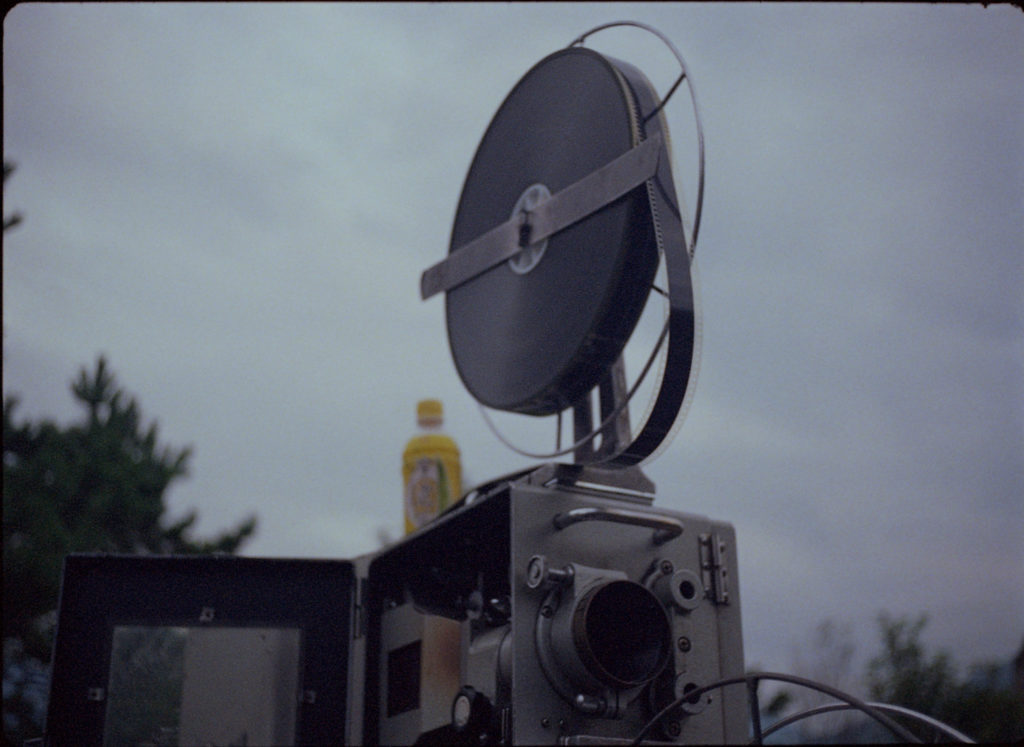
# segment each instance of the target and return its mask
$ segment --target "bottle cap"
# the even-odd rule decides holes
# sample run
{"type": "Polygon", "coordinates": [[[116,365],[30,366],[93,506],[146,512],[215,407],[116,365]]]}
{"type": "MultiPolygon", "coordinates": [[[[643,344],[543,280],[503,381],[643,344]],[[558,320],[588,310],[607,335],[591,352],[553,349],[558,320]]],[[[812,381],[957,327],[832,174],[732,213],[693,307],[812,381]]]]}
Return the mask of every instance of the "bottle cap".
{"type": "Polygon", "coordinates": [[[443,407],[441,401],[437,399],[426,399],[419,401],[417,408],[417,419],[420,424],[441,424],[443,420],[443,407]]]}

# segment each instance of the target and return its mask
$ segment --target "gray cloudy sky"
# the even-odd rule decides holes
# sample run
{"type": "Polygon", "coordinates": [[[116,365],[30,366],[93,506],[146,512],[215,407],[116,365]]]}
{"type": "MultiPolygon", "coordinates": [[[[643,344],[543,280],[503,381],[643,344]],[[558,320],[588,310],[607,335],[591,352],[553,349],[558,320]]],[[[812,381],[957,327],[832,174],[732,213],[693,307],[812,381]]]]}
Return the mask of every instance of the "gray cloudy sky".
{"type": "MultiPolygon", "coordinates": [[[[400,532],[400,457],[420,396],[442,397],[471,482],[482,481],[528,464],[492,437],[450,363],[441,299],[418,300],[418,273],[444,256],[461,184],[479,138],[505,95],[530,66],[595,25],[624,17],[646,22],[665,32],[685,55],[697,88],[707,143],[707,188],[698,257],[704,323],[700,378],[690,413],[671,446],[645,470],[658,485],[657,505],[727,519],[737,526],[747,662],[790,670],[794,651],[826,616],[852,623],[864,654],[874,647],[874,615],[930,613],[929,640],[964,662],[1015,654],[1024,634],[1024,27],[1024,14],[1009,5],[458,4],[262,5],[19,5],[4,19],[4,157],[19,165],[5,189],[3,212],[22,211],[26,221],[3,238],[4,393],[22,396],[21,416],[73,417],[68,381],[102,352],[169,444],[195,446],[191,475],[168,496],[174,514],[198,507],[204,534],[256,512],[262,523],[248,555],[348,557],[375,549],[378,528],[400,532]]],[[[621,28],[593,36],[587,45],[639,65],[663,92],[677,73],[671,56],[651,35],[621,28]]],[[[684,92],[669,103],[681,184],[693,196],[693,136],[684,92]]]]}

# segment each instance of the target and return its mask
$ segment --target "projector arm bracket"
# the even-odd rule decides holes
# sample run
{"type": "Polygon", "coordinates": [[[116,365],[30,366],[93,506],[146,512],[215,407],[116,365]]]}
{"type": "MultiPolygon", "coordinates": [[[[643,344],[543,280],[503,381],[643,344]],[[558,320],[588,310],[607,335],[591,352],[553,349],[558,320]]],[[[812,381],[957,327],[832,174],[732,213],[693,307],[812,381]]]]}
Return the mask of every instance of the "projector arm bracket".
{"type": "Polygon", "coordinates": [[[440,292],[450,290],[520,253],[525,247],[523,242],[537,243],[589,216],[632,190],[654,176],[658,168],[662,141],[661,133],[654,133],[651,137],[537,205],[531,210],[513,217],[451,252],[447,258],[425,270],[421,276],[421,296],[424,300],[440,292]]]}

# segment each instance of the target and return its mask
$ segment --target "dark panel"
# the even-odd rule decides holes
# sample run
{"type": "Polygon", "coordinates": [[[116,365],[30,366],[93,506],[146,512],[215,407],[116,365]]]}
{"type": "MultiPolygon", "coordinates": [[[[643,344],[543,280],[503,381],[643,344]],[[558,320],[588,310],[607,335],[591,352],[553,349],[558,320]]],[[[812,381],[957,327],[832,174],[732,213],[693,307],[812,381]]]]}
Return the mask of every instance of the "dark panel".
{"type": "Polygon", "coordinates": [[[66,559],[60,604],[47,727],[47,743],[57,745],[102,744],[114,628],[128,626],[234,628],[296,628],[301,631],[300,678],[299,692],[303,693],[297,713],[297,740],[298,744],[332,742],[344,739],[350,630],[354,581],[353,565],[346,561],[259,559],[224,556],[180,557],[73,555],[66,559]]]}

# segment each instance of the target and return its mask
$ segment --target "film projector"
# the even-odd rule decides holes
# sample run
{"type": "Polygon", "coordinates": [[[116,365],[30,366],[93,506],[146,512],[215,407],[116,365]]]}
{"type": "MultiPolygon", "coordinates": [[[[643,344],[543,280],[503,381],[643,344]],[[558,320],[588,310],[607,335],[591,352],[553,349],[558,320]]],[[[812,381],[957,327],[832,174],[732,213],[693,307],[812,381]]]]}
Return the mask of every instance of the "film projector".
{"type": "MultiPolygon", "coordinates": [[[[698,328],[690,268],[700,216],[701,183],[692,230],[685,227],[684,209],[674,184],[663,101],[640,70],[582,45],[602,25],[534,65],[505,97],[477,147],[458,202],[448,257],[421,274],[422,297],[444,293],[449,344],[459,376],[493,427],[488,409],[555,420],[556,448],[547,454],[519,451],[545,460],[571,454],[571,464],[555,463],[479,488],[462,506],[371,564],[370,627],[379,656],[368,664],[367,732],[388,743],[417,740],[551,744],[631,742],[654,715],[678,700],[678,707],[660,720],[649,738],[675,742],[735,741],[747,738],[744,693],[727,691],[685,700],[686,693],[743,671],[734,531],[727,523],[653,508],[654,487],[638,469],[670,435],[691,384],[698,328]],[[440,637],[410,635],[422,614],[461,620],[458,679],[437,669],[406,673],[402,668],[403,646],[419,646],[421,661],[433,660],[440,637]],[[635,382],[628,381],[622,354],[649,299],[665,307],[660,332],[635,382]],[[662,370],[645,419],[631,428],[629,402],[659,355],[662,370]],[[572,411],[572,443],[561,449],[562,415],[572,411]],[[393,697],[397,682],[411,682],[421,697],[393,697]],[[448,690],[435,714],[424,711],[438,690],[448,690]]],[[[669,45],[682,69],[675,86],[687,79],[682,57],[661,33],[642,25],[669,45]]]]}
{"type": "Polygon", "coordinates": [[[70,556],[65,566],[47,733],[48,744],[116,743],[120,734],[139,734],[152,743],[296,743],[591,744],[739,742],[748,738],[745,694],[738,688],[704,691],[708,684],[744,674],[735,535],[728,523],[653,507],[654,485],[639,469],[670,437],[693,388],[698,321],[691,271],[703,193],[703,144],[698,117],[699,176],[692,222],[675,186],[664,105],[684,80],[694,94],[682,57],[660,32],[636,22],[599,26],[535,64],[507,94],[478,144],[458,199],[448,256],[421,274],[422,298],[443,294],[449,343],[457,373],[496,433],[492,414],[554,424],[555,446],[549,453],[519,450],[542,465],[480,485],[436,521],[377,553],[346,561],[70,556]],[[636,67],[583,46],[590,34],[624,24],[652,33],[669,47],[683,71],[663,98],[636,67]],[[152,662],[160,651],[177,686],[162,712],[125,695],[152,686],[152,662]],[[626,372],[626,345],[652,307],[657,318],[648,354],[634,372],[626,372]],[[634,425],[630,411],[642,386],[651,392],[645,414],[634,425]],[[572,436],[562,445],[563,416],[572,436]]]}

